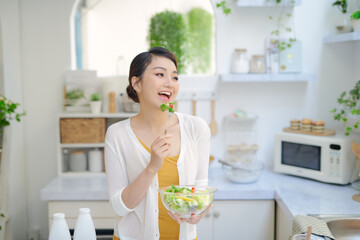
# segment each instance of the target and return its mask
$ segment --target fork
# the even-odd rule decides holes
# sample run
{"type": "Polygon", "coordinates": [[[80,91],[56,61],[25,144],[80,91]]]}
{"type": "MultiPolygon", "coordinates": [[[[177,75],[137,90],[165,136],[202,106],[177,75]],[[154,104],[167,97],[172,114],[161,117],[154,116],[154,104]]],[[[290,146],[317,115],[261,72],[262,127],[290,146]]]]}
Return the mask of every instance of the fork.
{"type": "Polygon", "coordinates": [[[163,134],[167,134],[168,128],[168,124],[169,120],[173,113],[168,110],[168,118],[166,124],[165,133],[163,134]]]}

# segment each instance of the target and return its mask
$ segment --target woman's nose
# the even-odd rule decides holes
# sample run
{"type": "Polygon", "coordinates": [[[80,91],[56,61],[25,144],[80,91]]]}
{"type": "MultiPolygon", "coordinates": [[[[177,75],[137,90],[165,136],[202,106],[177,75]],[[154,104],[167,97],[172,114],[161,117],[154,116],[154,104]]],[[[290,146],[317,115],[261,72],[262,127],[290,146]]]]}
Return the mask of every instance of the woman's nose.
{"type": "Polygon", "coordinates": [[[171,76],[167,77],[165,77],[166,81],[165,79],[165,85],[168,87],[172,87],[173,86],[173,82],[171,76]]]}

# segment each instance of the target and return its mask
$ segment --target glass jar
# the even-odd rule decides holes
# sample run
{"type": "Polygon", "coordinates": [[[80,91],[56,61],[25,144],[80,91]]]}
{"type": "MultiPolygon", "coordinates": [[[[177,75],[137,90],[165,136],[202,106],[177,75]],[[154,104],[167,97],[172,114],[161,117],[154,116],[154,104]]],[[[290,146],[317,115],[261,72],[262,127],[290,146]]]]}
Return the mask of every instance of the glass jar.
{"type": "Polygon", "coordinates": [[[251,73],[264,73],[266,72],[265,59],[264,55],[253,55],[252,57],[250,69],[251,73]]]}
{"type": "Polygon", "coordinates": [[[249,62],[247,56],[247,50],[245,49],[235,49],[232,58],[230,71],[233,73],[248,73],[249,71],[249,62]]]}
{"type": "Polygon", "coordinates": [[[335,26],[337,31],[341,33],[351,32],[352,30],[352,24],[350,19],[350,15],[349,13],[345,13],[339,12],[335,18],[335,26]]]}

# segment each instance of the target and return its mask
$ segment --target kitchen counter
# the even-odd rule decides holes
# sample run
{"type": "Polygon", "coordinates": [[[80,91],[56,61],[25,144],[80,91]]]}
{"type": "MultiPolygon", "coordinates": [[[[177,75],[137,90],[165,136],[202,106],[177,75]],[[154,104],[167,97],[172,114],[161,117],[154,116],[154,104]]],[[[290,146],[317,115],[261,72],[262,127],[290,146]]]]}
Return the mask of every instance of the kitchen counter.
{"type": "MultiPolygon", "coordinates": [[[[223,172],[218,163],[213,163],[210,168],[209,173],[209,185],[216,187],[218,190],[215,195],[215,200],[275,200],[285,212],[289,216],[316,214],[360,214],[360,203],[353,200],[352,195],[360,193],[349,185],[343,186],[328,184],[302,178],[280,174],[267,170],[264,171],[257,182],[245,184],[236,184],[229,181],[223,172]]],[[[59,176],[55,178],[41,190],[41,200],[48,201],[99,201],[108,199],[106,187],[106,178],[104,174],[99,176],[83,177],[63,176],[59,176]]]]}

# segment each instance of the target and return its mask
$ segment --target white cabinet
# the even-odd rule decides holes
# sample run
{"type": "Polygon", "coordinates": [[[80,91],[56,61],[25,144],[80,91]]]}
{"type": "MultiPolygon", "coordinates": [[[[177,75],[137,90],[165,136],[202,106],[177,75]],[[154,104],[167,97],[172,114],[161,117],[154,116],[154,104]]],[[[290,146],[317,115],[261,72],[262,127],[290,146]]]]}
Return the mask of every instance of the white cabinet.
{"type": "Polygon", "coordinates": [[[271,240],[274,240],[275,205],[274,200],[236,200],[232,201],[215,201],[213,207],[206,217],[205,216],[197,226],[197,231],[198,239],[214,240],[231,239],[271,240]]]}
{"type": "MultiPolygon", "coordinates": [[[[99,119],[105,119],[105,126],[102,130],[103,136],[107,127],[114,123],[118,121],[123,120],[135,115],[137,113],[113,113],[115,114],[107,113],[94,114],[88,113],[63,113],[58,115],[57,132],[58,133],[57,140],[57,150],[58,154],[57,161],[58,171],[58,175],[95,175],[104,174],[104,172],[89,172],[88,169],[89,169],[88,152],[93,149],[97,148],[103,151],[104,147],[104,140],[92,142],[91,141],[87,142],[81,141],[83,142],[69,141],[72,143],[65,142],[67,143],[62,142],[64,131],[61,124],[62,120],[67,119],[84,119],[84,123],[86,120],[99,119]],[[69,162],[71,153],[75,151],[83,151],[86,153],[87,161],[87,169],[84,171],[76,171],[78,172],[71,171],[70,164],[69,162]]],[[[71,133],[72,129],[81,139],[81,134],[85,135],[89,135],[88,131],[94,131],[89,127],[87,131],[86,126],[82,126],[82,130],[79,130],[80,127],[76,127],[77,125],[67,127],[66,131],[71,133]]]]}
{"type": "Polygon", "coordinates": [[[288,240],[292,233],[292,229],[293,217],[285,211],[283,204],[278,204],[276,210],[276,240],[288,240]]]}
{"type": "Polygon", "coordinates": [[[49,201],[48,206],[49,230],[52,224],[53,218],[53,214],[59,212],[64,213],[69,229],[74,229],[75,227],[77,218],[79,214],[79,208],[89,208],[94,223],[95,229],[113,229],[115,222],[116,217],[114,212],[111,207],[109,201],[49,201]]]}

